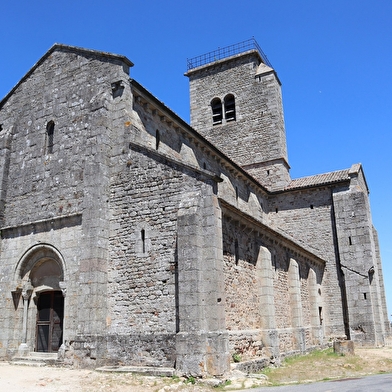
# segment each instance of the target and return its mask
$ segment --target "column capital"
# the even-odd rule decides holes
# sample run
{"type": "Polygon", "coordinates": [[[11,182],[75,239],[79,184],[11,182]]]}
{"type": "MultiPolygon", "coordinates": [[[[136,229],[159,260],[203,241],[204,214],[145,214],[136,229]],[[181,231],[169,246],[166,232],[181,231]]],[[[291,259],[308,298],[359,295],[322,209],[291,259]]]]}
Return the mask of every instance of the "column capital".
{"type": "Polygon", "coordinates": [[[67,290],[66,283],[67,282],[61,281],[59,282],[59,286],[62,292],[64,298],[65,297],[66,297],[67,290]]]}
{"type": "Polygon", "coordinates": [[[28,300],[30,298],[34,288],[31,284],[31,281],[29,280],[24,284],[22,290],[22,295],[24,300],[28,300]]]}

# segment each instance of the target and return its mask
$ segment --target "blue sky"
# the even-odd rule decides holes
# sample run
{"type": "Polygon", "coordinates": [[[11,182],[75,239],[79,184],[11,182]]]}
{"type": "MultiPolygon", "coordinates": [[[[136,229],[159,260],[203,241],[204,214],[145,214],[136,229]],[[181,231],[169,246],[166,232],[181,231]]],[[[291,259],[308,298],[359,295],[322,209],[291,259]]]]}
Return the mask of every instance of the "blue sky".
{"type": "Polygon", "coordinates": [[[392,311],[392,248],[391,233],[392,211],[390,201],[392,186],[389,171],[392,165],[392,124],[391,120],[392,88],[392,0],[273,0],[227,0],[223,2],[211,0],[165,0],[121,0],[11,1],[2,0],[0,11],[0,97],[4,97],[20,79],[55,42],[126,55],[135,65],[131,70],[131,77],[135,79],[184,119],[189,122],[188,79],[183,75],[186,70],[186,59],[251,38],[255,37],[277,72],[282,83],[287,139],[292,178],[349,168],[353,163],[362,163],[369,186],[373,220],[379,234],[388,304],[390,316],[392,311]]]}

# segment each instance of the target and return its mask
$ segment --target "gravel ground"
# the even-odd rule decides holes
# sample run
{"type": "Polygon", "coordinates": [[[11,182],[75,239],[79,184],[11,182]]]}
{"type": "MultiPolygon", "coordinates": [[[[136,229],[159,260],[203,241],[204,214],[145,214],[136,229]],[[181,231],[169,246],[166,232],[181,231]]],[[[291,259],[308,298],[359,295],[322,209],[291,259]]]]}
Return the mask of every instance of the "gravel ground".
{"type": "MultiPolygon", "coordinates": [[[[157,377],[145,376],[126,373],[103,373],[91,370],[53,367],[37,367],[16,365],[5,362],[0,362],[0,391],[9,392],[88,392],[96,392],[100,391],[111,392],[170,392],[174,391],[199,392],[218,391],[210,385],[197,383],[193,385],[183,378],[157,377]]],[[[362,367],[358,373],[365,374],[375,374],[381,372],[392,373],[392,346],[382,348],[355,348],[356,356],[362,367]]],[[[351,377],[355,375],[356,371],[346,364],[337,365],[328,363],[323,366],[314,366],[314,370],[317,374],[317,379],[330,377],[334,378],[336,369],[344,369],[349,372],[351,377]],[[324,368],[322,376],[318,373],[324,368]]],[[[265,384],[264,380],[242,378],[240,374],[233,373],[230,385],[223,389],[238,389],[265,384]]],[[[307,377],[311,378],[312,371],[308,367],[305,372],[307,377]]]]}

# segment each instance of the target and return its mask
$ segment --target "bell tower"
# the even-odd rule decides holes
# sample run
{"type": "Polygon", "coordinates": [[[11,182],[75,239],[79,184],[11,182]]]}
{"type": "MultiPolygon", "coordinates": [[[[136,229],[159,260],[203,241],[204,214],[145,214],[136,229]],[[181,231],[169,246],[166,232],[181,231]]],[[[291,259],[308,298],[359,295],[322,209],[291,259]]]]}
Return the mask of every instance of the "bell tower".
{"type": "Polygon", "coordinates": [[[281,84],[275,71],[255,40],[246,41],[199,56],[188,60],[188,69],[185,75],[190,79],[190,98],[191,126],[270,190],[278,190],[284,188],[290,180],[281,92],[281,84]]]}

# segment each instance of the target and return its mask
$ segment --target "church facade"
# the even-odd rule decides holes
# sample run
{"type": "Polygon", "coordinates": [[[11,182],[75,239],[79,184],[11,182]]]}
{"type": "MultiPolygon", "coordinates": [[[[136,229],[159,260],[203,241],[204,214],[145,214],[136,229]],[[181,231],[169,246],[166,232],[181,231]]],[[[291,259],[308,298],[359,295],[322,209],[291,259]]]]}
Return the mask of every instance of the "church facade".
{"type": "Polygon", "coordinates": [[[227,373],[234,354],[244,363],[267,363],[269,359],[322,347],[334,339],[350,339],[362,344],[382,345],[390,333],[377,234],[372,224],[367,183],[360,163],[344,170],[296,179],[290,179],[279,77],[255,41],[250,39],[219,57],[219,52],[189,60],[187,74],[190,84],[191,125],[187,124],[128,74],[133,63],[124,56],[55,44],[0,103],[0,294],[0,358],[27,357],[35,352],[56,354],[62,362],[79,366],[132,365],[175,368],[179,373],[200,376],[227,373]]]}

